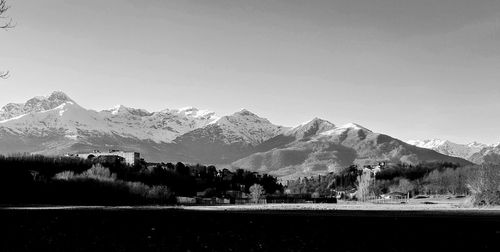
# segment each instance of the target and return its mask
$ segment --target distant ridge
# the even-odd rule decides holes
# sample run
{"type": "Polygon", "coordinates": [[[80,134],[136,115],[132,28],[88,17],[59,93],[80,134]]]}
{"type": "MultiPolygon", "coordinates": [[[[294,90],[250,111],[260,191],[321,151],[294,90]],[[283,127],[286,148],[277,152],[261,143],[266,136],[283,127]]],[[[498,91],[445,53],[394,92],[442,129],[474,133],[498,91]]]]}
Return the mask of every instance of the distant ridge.
{"type": "Polygon", "coordinates": [[[431,149],[443,154],[456,157],[459,157],[470,161],[476,163],[478,162],[478,158],[473,158],[473,156],[477,156],[476,154],[480,153],[484,149],[490,149],[494,147],[482,143],[474,142],[467,144],[458,144],[447,140],[437,139],[431,139],[429,140],[409,140],[408,143],[419,147],[424,148],[431,149]]]}

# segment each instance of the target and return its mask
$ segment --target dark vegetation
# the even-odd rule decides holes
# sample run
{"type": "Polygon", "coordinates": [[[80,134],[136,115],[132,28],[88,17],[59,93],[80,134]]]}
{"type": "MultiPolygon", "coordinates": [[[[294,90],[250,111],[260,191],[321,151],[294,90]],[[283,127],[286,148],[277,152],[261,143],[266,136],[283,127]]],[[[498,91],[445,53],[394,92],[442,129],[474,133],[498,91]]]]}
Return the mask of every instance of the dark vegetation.
{"type": "Polygon", "coordinates": [[[19,155],[10,156],[0,156],[0,204],[68,204],[87,205],[91,204],[108,205],[133,204],[175,204],[175,196],[228,197],[228,191],[232,195],[244,193],[248,193],[251,186],[255,184],[261,185],[265,191],[271,193],[282,192],[283,188],[274,177],[246,171],[240,169],[233,172],[226,169],[218,170],[213,166],[177,164],[168,163],[154,164],[141,163],[135,166],[129,166],[119,162],[103,162],[97,159],[88,160],[72,157],[49,157],[38,155],[19,155]]]}
{"type": "Polygon", "coordinates": [[[403,193],[412,196],[426,194],[470,195],[473,205],[491,205],[500,204],[500,168],[493,166],[468,166],[462,167],[449,163],[430,163],[413,166],[402,164],[386,166],[368,181],[361,181],[363,170],[356,166],[351,166],[338,172],[290,181],[285,188],[272,176],[238,169],[234,171],[226,169],[218,170],[215,166],[163,163],[149,164],[144,162],[135,166],[128,166],[118,161],[106,162],[98,159],[88,160],[71,157],[49,157],[38,155],[20,155],[8,156],[0,156],[0,204],[69,204],[73,205],[170,204],[176,203],[176,196],[211,198],[240,198],[245,195],[256,197],[250,188],[254,185],[260,185],[259,195],[265,196],[271,202],[292,202],[313,201],[320,198],[329,198],[343,191],[344,195],[356,193],[363,186],[363,193],[369,196],[378,196],[389,193],[403,193]]]}
{"type": "MultiPolygon", "coordinates": [[[[415,166],[403,164],[392,165],[385,167],[372,178],[366,183],[367,187],[366,193],[372,196],[378,196],[389,193],[398,193],[409,194],[412,196],[423,194],[427,195],[431,194],[454,195],[470,195],[474,205],[487,205],[500,204],[500,167],[491,165],[477,166],[467,166],[461,167],[456,164],[450,163],[424,163],[415,166]]],[[[286,192],[291,193],[329,195],[337,191],[356,192],[361,185],[360,180],[363,169],[356,166],[352,166],[337,173],[333,173],[307,178],[300,178],[294,181],[288,181],[286,192]]]]}

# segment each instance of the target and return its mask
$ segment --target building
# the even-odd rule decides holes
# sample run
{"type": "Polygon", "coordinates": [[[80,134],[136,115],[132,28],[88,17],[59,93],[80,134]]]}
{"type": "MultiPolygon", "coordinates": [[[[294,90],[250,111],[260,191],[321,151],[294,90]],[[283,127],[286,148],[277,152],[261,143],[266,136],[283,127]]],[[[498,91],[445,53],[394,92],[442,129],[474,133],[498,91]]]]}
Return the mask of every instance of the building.
{"type": "Polygon", "coordinates": [[[93,152],[89,153],[84,153],[76,154],[76,156],[82,158],[86,159],[90,158],[101,157],[101,156],[106,159],[108,159],[113,156],[115,157],[119,157],[123,158],[125,163],[128,165],[135,165],[139,164],[140,160],[140,153],[136,152],[128,152],[117,150],[110,150],[107,152],[102,152],[98,150],[94,150],[93,152]]]}
{"type": "Polygon", "coordinates": [[[372,173],[371,174],[372,179],[373,178],[386,167],[386,162],[384,161],[382,162],[378,162],[378,164],[376,165],[366,165],[364,166],[362,171],[363,173],[368,172],[372,173]]]}

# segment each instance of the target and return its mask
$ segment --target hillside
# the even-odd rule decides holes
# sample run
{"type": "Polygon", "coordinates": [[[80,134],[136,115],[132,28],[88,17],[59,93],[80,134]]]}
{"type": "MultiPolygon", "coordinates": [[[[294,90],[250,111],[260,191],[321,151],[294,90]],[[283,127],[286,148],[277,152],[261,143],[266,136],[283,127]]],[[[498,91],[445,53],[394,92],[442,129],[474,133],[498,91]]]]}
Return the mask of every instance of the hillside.
{"type": "MultiPolygon", "coordinates": [[[[433,161],[458,163],[464,165],[471,164],[466,160],[441,154],[434,151],[410,145],[387,135],[375,133],[359,125],[353,124],[348,124],[304,138],[298,137],[288,142],[267,151],[256,153],[232,163],[232,166],[250,170],[269,173],[286,179],[301,176],[308,176],[338,171],[352,164],[364,165],[375,164],[379,161],[414,164],[433,161]]],[[[287,134],[277,137],[285,138],[287,134]]]]}

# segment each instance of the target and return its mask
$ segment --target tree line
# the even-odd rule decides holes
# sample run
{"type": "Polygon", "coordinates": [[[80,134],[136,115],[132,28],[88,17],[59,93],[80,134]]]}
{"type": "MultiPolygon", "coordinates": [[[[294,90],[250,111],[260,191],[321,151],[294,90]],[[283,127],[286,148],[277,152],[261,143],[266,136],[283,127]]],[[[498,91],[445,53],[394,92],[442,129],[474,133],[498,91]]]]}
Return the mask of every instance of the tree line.
{"type": "Polygon", "coordinates": [[[83,159],[76,157],[51,157],[39,155],[20,154],[11,156],[0,156],[0,204],[149,204],[170,204],[175,203],[175,196],[226,197],[243,193],[249,193],[252,185],[260,185],[265,193],[279,193],[283,192],[283,187],[275,177],[265,174],[260,174],[239,169],[232,171],[226,169],[218,170],[215,166],[193,165],[181,163],[159,163],[153,164],[143,162],[134,166],[130,166],[118,161],[104,162],[98,159],[83,159]]]}
{"type": "Polygon", "coordinates": [[[461,167],[457,164],[444,162],[430,162],[416,165],[400,164],[395,164],[385,167],[374,175],[364,174],[363,168],[353,165],[338,172],[306,178],[300,178],[287,182],[286,192],[294,194],[308,194],[331,195],[339,191],[356,192],[356,197],[379,196],[383,194],[394,193],[410,194],[410,196],[422,194],[428,195],[433,194],[470,196],[473,205],[485,205],[500,204],[500,166],[491,165],[474,165],[461,167]]]}

